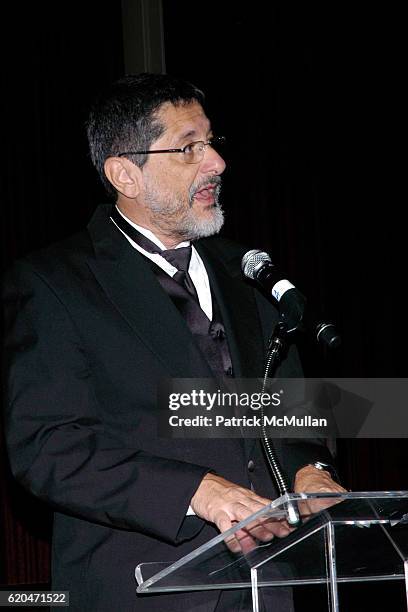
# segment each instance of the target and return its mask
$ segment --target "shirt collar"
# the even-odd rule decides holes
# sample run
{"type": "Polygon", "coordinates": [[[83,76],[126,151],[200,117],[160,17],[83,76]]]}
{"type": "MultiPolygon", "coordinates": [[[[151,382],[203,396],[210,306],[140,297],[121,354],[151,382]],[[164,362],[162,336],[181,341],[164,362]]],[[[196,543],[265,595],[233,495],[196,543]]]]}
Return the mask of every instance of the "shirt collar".
{"type": "MultiPolygon", "coordinates": [[[[167,250],[167,248],[156,236],[152,231],[144,227],[140,226],[135,223],[122,213],[120,209],[116,205],[116,208],[121,216],[132,226],[147,238],[155,244],[162,250],[167,250]]],[[[184,241],[175,246],[174,248],[178,248],[185,247],[190,245],[190,241],[184,241]]]]}

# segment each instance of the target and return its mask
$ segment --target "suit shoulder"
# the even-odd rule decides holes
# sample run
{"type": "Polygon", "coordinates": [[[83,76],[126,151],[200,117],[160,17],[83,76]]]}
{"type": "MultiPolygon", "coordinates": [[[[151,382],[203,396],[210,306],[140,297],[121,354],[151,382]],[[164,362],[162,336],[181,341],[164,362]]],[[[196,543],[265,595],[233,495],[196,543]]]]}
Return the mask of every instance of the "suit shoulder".
{"type": "Polygon", "coordinates": [[[235,241],[230,239],[219,236],[214,236],[197,241],[205,247],[214,252],[231,257],[232,259],[237,258],[241,258],[251,248],[246,245],[235,241]]]}
{"type": "Polygon", "coordinates": [[[41,277],[50,279],[57,276],[62,272],[66,274],[70,270],[80,267],[85,259],[92,255],[93,251],[93,246],[88,233],[86,229],[48,246],[32,252],[21,258],[16,260],[12,266],[6,271],[5,278],[5,283],[11,277],[17,277],[34,274],[41,277]]]}

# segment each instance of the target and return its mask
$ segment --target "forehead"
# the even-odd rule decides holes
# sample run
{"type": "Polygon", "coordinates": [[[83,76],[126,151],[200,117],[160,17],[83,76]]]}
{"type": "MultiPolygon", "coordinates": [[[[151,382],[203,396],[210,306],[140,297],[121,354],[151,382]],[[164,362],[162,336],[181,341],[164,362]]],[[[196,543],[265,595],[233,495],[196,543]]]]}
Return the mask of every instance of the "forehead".
{"type": "Polygon", "coordinates": [[[166,103],[161,106],[157,113],[157,117],[165,128],[164,136],[180,137],[190,135],[198,134],[205,135],[210,131],[210,123],[201,105],[197,102],[194,102],[184,105],[175,106],[171,103],[166,103]]]}

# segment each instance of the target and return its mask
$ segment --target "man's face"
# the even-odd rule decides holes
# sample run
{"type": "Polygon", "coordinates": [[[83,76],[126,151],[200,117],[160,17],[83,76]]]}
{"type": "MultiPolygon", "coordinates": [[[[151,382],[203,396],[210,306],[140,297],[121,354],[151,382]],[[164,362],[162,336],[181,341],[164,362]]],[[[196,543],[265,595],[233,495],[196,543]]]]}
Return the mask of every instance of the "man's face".
{"type": "MultiPolygon", "coordinates": [[[[221,183],[220,175],[225,170],[225,163],[215,150],[208,146],[201,161],[195,164],[185,163],[182,153],[166,153],[149,155],[148,160],[142,169],[144,182],[143,201],[149,212],[151,226],[166,236],[180,240],[190,240],[211,235],[219,231],[223,223],[223,213],[218,201],[221,183]]],[[[157,118],[164,125],[165,130],[161,137],[152,144],[151,149],[160,149],[181,148],[194,141],[208,141],[212,135],[210,124],[200,104],[194,103],[177,107],[169,103],[164,104],[157,113],[157,118]]]]}

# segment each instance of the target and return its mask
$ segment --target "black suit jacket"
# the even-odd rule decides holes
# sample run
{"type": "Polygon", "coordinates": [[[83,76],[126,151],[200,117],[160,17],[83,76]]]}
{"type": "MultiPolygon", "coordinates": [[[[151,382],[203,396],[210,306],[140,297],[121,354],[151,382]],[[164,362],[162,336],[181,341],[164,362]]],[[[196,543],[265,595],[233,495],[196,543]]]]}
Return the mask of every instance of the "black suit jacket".
{"type": "MultiPolygon", "coordinates": [[[[251,479],[257,493],[271,497],[276,495],[256,441],[167,439],[157,437],[156,407],[158,382],[167,377],[205,377],[211,374],[182,317],[158,283],[148,263],[109,220],[109,206],[97,210],[86,231],[17,263],[6,280],[6,365],[9,375],[5,430],[13,475],[31,492],[54,507],[53,562],[53,588],[71,591],[71,610],[185,610],[202,603],[202,610],[213,610],[217,593],[194,593],[137,597],[134,568],[141,561],[174,561],[216,535],[216,528],[196,517],[185,517],[189,503],[204,474],[211,470],[249,488],[248,460],[256,462],[251,479]]],[[[243,248],[216,237],[197,242],[223,317],[236,376],[261,377],[266,341],[276,320],[275,310],[259,293],[243,282],[239,268],[243,248]]],[[[281,445],[281,456],[291,479],[300,466],[314,459],[328,459],[325,448],[308,443],[281,445]]],[[[280,368],[282,376],[300,375],[299,363],[294,351],[280,368]]]]}

